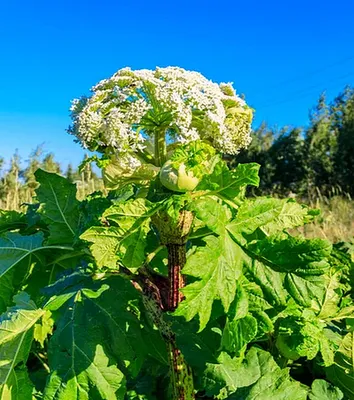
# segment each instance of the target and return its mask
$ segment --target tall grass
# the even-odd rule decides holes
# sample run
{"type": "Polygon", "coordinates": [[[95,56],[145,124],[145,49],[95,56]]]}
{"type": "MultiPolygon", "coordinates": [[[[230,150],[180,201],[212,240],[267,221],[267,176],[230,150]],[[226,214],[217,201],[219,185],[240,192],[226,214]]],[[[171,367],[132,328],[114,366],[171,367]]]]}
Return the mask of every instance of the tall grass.
{"type": "Polygon", "coordinates": [[[336,191],[333,195],[325,196],[318,192],[318,197],[310,202],[309,205],[313,208],[321,209],[321,213],[313,223],[306,225],[299,230],[302,233],[308,238],[319,237],[325,238],[334,243],[342,241],[346,242],[353,241],[354,237],[354,202],[350,196],[336,191]]]}

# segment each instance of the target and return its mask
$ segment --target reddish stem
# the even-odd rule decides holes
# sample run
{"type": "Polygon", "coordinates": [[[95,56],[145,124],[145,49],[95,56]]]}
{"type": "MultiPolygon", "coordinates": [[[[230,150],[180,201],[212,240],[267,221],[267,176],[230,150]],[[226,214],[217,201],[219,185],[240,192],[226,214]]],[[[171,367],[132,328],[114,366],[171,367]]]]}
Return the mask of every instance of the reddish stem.
{"type": "Polygon", "coordinates": [[[185,283],[184,279],[181,273],[181,271],[186,261],[186,252],[185,245],[173,244],[167,244],[168,254],[168,265],[169,283],[168,306],[168,311],[173,311],[177,308],[179,303],[183,300],[183,295],[180,290],[180,289],[184,287],[185,283]]]}

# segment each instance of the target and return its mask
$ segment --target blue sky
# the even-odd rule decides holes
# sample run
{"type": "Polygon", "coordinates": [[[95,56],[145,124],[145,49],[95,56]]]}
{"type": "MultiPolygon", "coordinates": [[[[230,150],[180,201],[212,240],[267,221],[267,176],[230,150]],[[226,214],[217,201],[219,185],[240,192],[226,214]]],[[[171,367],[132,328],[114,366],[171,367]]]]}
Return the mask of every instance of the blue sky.
{"type": "Polygon", "coordinates": [[[53,2],[37,0],[11,0],[0,4],[0,155],[8,159],[17,147],[24,160],[36,146],[43,143],[46,151],[53,151],[63,164],[70,162],[77,164],[83,156],[83,151],[65,131],[70,122],[68,111],[71,99],[87,93],[90,87],[101,79],[111,76],[116,70],[128,65],[134,69],[174,65],[201,72],[213,81],[233,81],[238,93],[244,93],[249,104],[256,109],[256,126],[264,119],[273,125],[303,125],[307,123],[308,111],[324,89],[332,99],[346,84],[354,85],[354,31],[353,26],[354,0],[244,1],[179,0],[174,2],[158,0],[150,1],[137,0],[133,2],[106,0],[95,1],[65,0],[53,2]]]}

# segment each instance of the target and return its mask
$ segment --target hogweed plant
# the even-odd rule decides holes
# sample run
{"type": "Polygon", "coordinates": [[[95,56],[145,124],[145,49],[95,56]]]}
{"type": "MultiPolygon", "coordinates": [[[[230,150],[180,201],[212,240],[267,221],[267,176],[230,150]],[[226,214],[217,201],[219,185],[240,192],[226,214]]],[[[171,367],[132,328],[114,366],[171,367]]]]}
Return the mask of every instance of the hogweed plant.
{"type": "Polygon", "coordinates": [[[217,399],[278,400],[327,400],[354,399],[353,262],[350,247],[291,235],[289,230],[312,221],[317,212],[288,199],[283,200],[267,197],[245,198],[246,187],[259,184],[258,164],[240,164],[231,171],[221,157],[223,153],[234,154],[249,144],[252,111],[235,92],[231,84],[214,84],[198,73],[170,67],[136,71],[125,68],[92,88],[92,96],[74,100],[72,107],[73,124],[69,130],[84,147],[101,154],[93,158],[101,169],[109,194],[94,193],[81,202],[76,199],[76,187],[61,176],[40,170],[35,173],[40,186],[36,191],[36,203],[23,212],[0,211],[0,399],[91,400],[217,399]]]}

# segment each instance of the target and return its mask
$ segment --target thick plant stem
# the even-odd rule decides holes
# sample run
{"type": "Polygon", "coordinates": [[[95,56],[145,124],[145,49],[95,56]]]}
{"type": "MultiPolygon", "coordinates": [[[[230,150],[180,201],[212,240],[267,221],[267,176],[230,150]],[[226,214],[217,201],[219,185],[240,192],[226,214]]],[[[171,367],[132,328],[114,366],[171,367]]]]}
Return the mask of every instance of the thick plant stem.
{"type": "Polygon", "coordinates": [[[165,131],[163,130],[157,130],[154,135],[154,142],[155,150],[154,148],[156,166],[160,167],[165,163],[166,159],[166,155],[167,149],[166,150],[165,131]]]}
{"type": "MultiPolygon", "coordinates": [[[[194,389],[192,371],[185,361],[174,340],[169,343],[168,348],[172,391],[173,393],[173,400],[187,400],[194,399],[194,389]]],[[[181,271],[186,261],[186,244],[167,244],[168,254],[168,268],[169,282],[168,305],[168,311],[174,311],[183,298],[183,294],[181,293],[180,289],[184,287],[184,280],[181,271]]]]}
{"type": "MultiPolygon", "coordinates": [[[[193,220],[193,214],[189,211],[181,210],[177,220],[171,219],[168,213],[162,213],[153,217],[153,222],[158,230],[160,235],[161,243],[167,246],[168,254],[168,288],[167,303],[163,310],[172,312],[177,308],[179,303],[184,299],[180,289],[184,288],[184,280],[181,271],[186,261],[186,244],[193,220]]],[[[190,368],[187,364],[181,352],[176,345],[174,334],[171,331],[171,336],[167,341],[170,370],[172,396],[171,400],[194,400],[194,395],[193,375],[190,368]]]]}
{"type": "Polygon", "coordinates": [[[143,301],[148,314],[153,322],[158,328],[166,343],[169,364],[170,368],[171,388],[171,400],[194,400],[194,388],[192,371],[185,361],[183,356],[176,344],[175,336],[169,324],[163,317],[164,308],[162,299],[160,295],[160,289],[147,278],[143,278],[135,287],[143,292],[143,301]]]}
{"type": "Polygon", "coordinates": [[[168,305],[168,311],[173,311],[177,308],[179,303],[182,301],[183,297],[182,292],[181,294],[180,289],[184,287],[184,279],[181,272],[186,260],[186,251],[185,244],[181,245],[177,244],[167,244],[168,254],[168,274],[169,282],[168,305]]]}
{"type": "Polygon", "coordinates": [[[191,369],[185,361],[183,355],[177,347],[175,341],[168,342],[168,348],[169,360],[171,372],[171,384],[173,400],[192,400],[195,398],[194,393],[194,388],[193,377],[191,369]]]}

